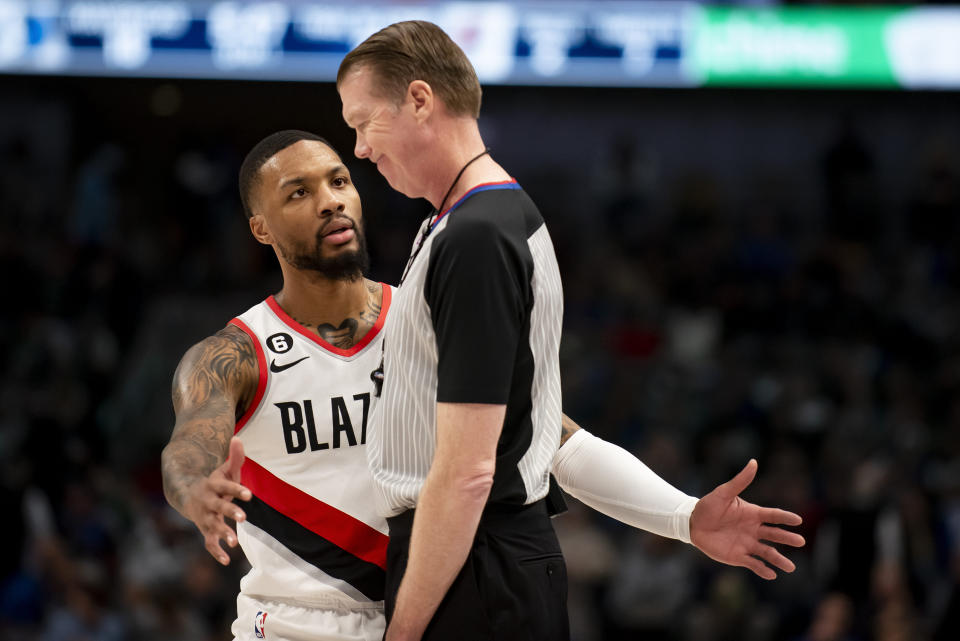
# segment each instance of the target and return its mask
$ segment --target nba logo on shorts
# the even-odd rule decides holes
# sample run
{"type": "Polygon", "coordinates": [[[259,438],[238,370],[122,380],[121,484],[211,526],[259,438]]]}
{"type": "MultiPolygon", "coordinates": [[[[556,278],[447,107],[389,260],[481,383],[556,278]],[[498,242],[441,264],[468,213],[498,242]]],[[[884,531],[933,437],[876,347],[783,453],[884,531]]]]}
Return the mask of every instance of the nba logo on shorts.
{"type": "Polygon", "coordinates": [[[259,610],[255,618],[254,626],[254,630],[256,638],[261,639],[265,638],[264,630],[265,620],[267,616],[267,613],[259,610]]]}

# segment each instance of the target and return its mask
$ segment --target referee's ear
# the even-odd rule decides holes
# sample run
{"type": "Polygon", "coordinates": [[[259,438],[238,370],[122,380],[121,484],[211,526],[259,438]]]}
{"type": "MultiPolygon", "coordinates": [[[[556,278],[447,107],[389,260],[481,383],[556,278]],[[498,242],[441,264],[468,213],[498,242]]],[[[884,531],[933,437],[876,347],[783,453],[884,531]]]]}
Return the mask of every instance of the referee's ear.
{"type": "Polygon", "coordinates": [[[269,231],[267,224],[262,214],[254,214],[249,220],[250,230],[256,240],[262,244],[269,245],[273,244],[272,236],[269,231]]]}
{"type": "Polygon", "coordinates": [[[428,83],[422,80],[414,80],[408,85],[407,96],[407,100],[412,104],[414,116],[419,124],[425,121],[432,115],[435,108],[435,96],[431,87],[428,83]]]}

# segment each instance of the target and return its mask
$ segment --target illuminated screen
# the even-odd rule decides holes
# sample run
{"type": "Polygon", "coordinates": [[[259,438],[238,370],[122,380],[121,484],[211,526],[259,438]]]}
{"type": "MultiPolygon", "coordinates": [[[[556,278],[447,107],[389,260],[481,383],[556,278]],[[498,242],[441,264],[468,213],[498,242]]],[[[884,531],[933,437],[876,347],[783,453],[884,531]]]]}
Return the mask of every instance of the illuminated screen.
{"type": "Polygon", "coordinates": [[[428,2],[424,3],[296,2],[44,0],[0,0],[0,73],[101,75],[331,81],[344,54],[374,31],[398,20],[423,19],[438,23],[466,50],[485,84],[612,86],[731,86],[895,88],[960,88],[960,7],[783,7],[761,8],[716,7],[684,2],[428,2]]]}

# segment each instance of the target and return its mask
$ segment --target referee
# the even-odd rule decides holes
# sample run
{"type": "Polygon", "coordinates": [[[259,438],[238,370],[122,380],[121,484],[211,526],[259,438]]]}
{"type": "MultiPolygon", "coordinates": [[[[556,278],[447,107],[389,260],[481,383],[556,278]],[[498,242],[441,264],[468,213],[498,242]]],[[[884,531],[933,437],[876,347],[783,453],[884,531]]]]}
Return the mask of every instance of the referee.
{"type": "Polygon", "coordinates": [[[357,132],[356,156],[372,160],[393,188],[412,198],[424,197],[435,207],[414,242],[385,337],[382,395],[372,420],[368,453],[381,511],[389,517],[386,607],[388,640],[568,640],[565,564],[545,507],[550,467],[560,440],[561,396],[558,356],[562,314],[562,287],[551,239],[537,206],[486,150],[477,125],[482,90],[475,72],[462,50],[435,24],[416,21],[393,24],[370,37],[344,58],[337,79],[346,123],[357,132]]]}

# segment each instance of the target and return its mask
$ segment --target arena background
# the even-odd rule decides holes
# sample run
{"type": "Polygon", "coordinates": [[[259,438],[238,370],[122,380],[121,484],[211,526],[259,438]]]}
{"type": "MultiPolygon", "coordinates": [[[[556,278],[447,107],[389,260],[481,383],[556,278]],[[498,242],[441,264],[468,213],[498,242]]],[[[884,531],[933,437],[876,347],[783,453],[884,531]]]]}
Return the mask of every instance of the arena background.
{"type": "MultiPolygon", "coordinates": [[[[799,512],[808,546],[791,554],[799,569],[771,583],[710,561],[689,546],[632,530],[571,503],[570,513],[555,521],[567,555],[574,640],[939,641],[956,638],[960,615],[960,98],[956,90],[520,86],[486,85],[480,127],[495,156],[531,194],[548,219],[565,281],[563,355],[564,409],[585,427],[632,450],[657,472],[688,493],[701,494],[731,476],[752,456],[760,461],[759,476],[744,498],[799,512]]],[[[222,569],[206,554],[196,530],[164,503],[158,458],[174,424],[169,395],[171,375],[184,350],[280,286],[273,252],[253,241],[241,212],[235,178],[245,152],[264,135],[282,128],[303,128],[326,136],[344,155],[362,195],[375,279],[396,283],[417,224],[430,207],[395,194],[369,163],[353,158],[351,133],[341,121],[339,99],[331,83],[78,76],[18,72],[0,76],[0,255],[5,301],[0,328],[0,474],[6,546],[0,571],[0,639],[213,641],[228,638],[243,558],[222,569]]]]}

